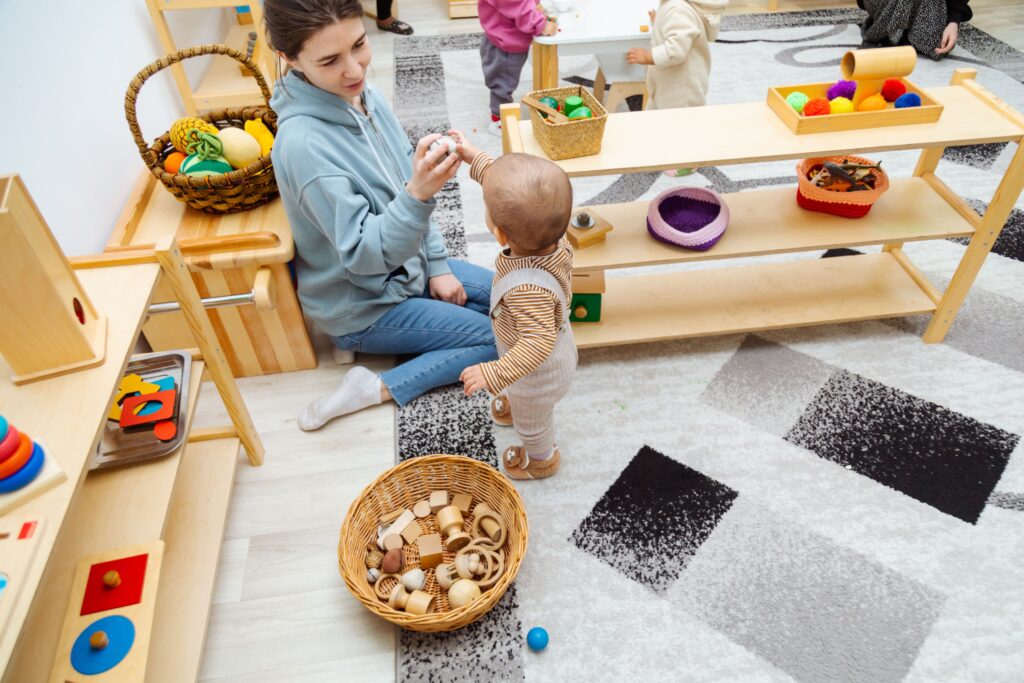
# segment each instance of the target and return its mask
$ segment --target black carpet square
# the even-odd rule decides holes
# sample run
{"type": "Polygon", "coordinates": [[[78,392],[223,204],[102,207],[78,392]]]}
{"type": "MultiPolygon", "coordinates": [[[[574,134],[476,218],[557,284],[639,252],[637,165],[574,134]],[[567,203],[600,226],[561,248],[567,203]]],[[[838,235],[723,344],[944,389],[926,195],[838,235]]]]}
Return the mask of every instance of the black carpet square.
{"type": "MultiPolygon", "coordinates": [[[[1014,208],[1011,212],[999,235],[992,246],[992,252],[1024,263],[1024,211],[1014,208]]],[[[987,208],[987,203],[974,199],[967,199],[968,203],[983,216],[987,208]]],[[[948,238],[952,241],[966,245],[970,242],[968,238],[962,237],[958,238],[948,238]]]]}
{"type": "Polygon", "coordinates": [[[736,498],[737,492],[697,471],[645,446],[637,454],[574,532],[570,539],[576,546],[618,570],[627,577],[662,593],[679,577],[689,560],[708,537],[736,498]]]}
{"type": "Polygon", "coordinates": [[[950,147],[944,149],[942,158],[959,164],[966,165],[989,171],[996,160],[1009,143],[1003,143],[991,143],[950,147]]]}
{"type": "Polygon", "coordinates": [[[1020,437],[882,384],[840,369],[831,377],[786,436],[787,440],[966,522],[975,523],[1003,472],[1020,437]]]}

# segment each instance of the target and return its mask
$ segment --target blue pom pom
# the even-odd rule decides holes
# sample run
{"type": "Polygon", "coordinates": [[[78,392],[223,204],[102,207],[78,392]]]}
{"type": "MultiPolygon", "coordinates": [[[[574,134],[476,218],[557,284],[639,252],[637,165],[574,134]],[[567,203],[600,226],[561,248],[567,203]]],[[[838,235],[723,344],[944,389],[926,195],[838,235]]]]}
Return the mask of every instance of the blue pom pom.
{"type": "Polygon", "coordinates": [[[899,108],[904,108],[917,107],[921,105],[921,101],[920,96],[915,93],[907,93],[896,99],[894,107],[899,108]]]}
{"type": "Polygon", "coordinates": [[[543,628],[539,627],[534,627],[527,633],[527,643],[531,650],[540,652],[548,646],[549,638],[547,631],[543,628]]]}

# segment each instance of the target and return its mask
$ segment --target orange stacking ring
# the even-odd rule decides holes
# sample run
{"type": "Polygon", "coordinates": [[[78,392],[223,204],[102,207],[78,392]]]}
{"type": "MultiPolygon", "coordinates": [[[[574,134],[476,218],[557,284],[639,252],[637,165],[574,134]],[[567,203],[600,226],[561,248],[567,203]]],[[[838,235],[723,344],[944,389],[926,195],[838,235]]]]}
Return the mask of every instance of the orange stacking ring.
{"type": "Polygon", "coordinates": [[[20,443],[20,434],[13,424],[9,424],[7,434],[0,442],[0,463],[4,462],[14,454],[20,443]]]}
{"type": "Polygon", "coordinates": [[[21,470],[28,461],[33,449],[33,443],[31,438],[26,434],[23,431],[20,436],[21,440],[13,455],[0,464],[0,479],[5,479],[21,470]]]}

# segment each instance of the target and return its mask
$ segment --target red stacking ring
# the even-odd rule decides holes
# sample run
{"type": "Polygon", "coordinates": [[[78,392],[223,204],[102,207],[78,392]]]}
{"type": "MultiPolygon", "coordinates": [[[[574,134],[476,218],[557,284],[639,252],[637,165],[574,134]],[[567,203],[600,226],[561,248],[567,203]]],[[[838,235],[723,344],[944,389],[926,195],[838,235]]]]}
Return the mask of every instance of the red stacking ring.
{"type": "Polygon", "coordinates": [[[15,453],[20,442],[20,434],[13,424],[9,424],[7,435],[0,443],[0,463],[4,462],[8,459],[15,453]]]}
{"type": "Polygon", "coordinates": [[[28,462],[33,450],[33,443],[31,438],[25,433],[21,433],[20,438],[20,442],[14,454],[0,464],[0,480],[5,479],[17,473],[28,462]]]}

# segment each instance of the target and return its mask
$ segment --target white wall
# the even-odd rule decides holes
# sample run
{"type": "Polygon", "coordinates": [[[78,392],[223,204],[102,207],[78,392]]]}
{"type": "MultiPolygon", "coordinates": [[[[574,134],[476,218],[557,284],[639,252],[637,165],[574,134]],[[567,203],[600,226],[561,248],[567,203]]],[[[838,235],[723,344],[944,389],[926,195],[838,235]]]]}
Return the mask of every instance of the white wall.
{"type": "MultiPolygon", "coordinates": [[[[0,174],[19,173],[65,252],[71,256],[101,251],[136,179],[145,168],[124,117],[124,96],[128,84],[139,70],[164,54],[143,0],[0,0],[0,43],[4,66],[0,71],[0,174]]],[[[161,134],[185,111],[168,69],[144,84],[137,107],[142,132],[149,142],[161,134]]],[[[178,47],[221,41],[233,19],[233,10],[185,10],[168,14],[171,30],[178,47]]],[[[191,60],[186,67],[194,84],[205,70],[208,57],[191,60]]]]}

